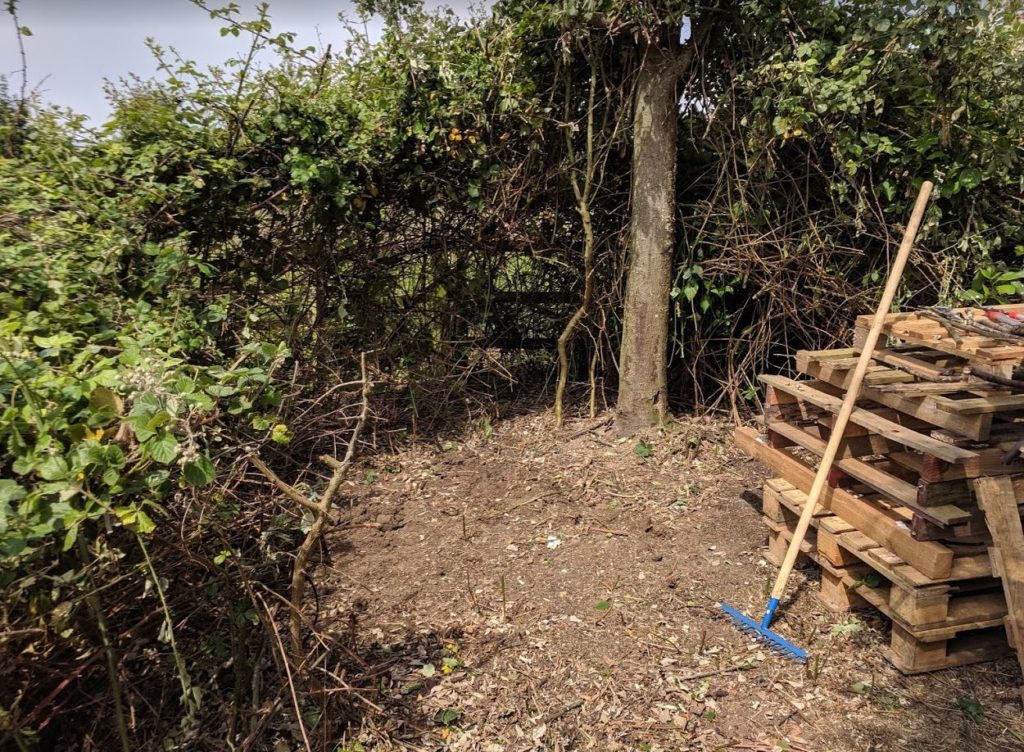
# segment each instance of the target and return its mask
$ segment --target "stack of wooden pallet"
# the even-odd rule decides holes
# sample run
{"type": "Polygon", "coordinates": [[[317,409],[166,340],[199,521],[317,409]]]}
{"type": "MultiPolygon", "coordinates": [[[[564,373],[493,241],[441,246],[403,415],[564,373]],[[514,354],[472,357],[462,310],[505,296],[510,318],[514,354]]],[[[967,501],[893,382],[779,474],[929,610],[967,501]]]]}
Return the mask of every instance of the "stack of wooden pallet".
{"type": "MultiPolygon", "coordinates": [[[[889,657],[902,672],[916,673],[987,660],[1006,654],[1014,643],[1024,656],[1024,539],[1017,501],[1024,502],[1024,391],[1016,390],[1024,349],[1010,337],[994,338],[953,328],[933,315],[895,314],[888,317],[883,331],[893,342],[876,350],[803,551],[822,568],[821,600],[835,612],[870,604],[893,622],[889,657]]],[[[764,520],[769,529],[769,559],[778,564],[784,554],[857,360],[858,345],[872,318],[862,316],[853,348],[797,353],[796,368],[803,377],[761,376],[767,396],[763,430],[740,428],[735,435],[739,446],[771,468],[774,476],[764,488],[764,520]]],[[[1005,312],[1024,311],[1023,305],[1002,308],[1005,312]]]]}

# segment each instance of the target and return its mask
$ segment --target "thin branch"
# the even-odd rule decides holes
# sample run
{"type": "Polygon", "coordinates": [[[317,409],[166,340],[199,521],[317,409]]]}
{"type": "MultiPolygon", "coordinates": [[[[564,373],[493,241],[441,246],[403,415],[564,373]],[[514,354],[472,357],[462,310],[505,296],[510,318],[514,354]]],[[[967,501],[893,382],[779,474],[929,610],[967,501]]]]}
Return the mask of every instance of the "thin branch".
{"type": "Polygon", "coordinates": [[[292,486],[288,484],[278,476],[256,455],[251,455],[249,459],[256,468],[276,487],[287,497],[304,508],[318,515],[323,512],[322,506],[311,501],[292,486]]]}

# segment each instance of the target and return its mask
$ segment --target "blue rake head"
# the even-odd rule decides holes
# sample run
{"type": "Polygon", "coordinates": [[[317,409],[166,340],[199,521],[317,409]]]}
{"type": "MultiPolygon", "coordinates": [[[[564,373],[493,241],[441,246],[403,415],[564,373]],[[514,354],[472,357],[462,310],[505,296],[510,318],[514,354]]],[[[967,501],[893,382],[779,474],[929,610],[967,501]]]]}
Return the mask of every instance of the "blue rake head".
{"type": "Polygon", "coordinates": [[[775,652],[800,662],[804,662],[808,659],[806,652],[772,631],[768,628],[778,604],[778,600],[773,598],[769,602],[765,615],[760,622],[750,618],[724,603],[722,605],[722,609],[741,630],[759,640],[775,652]]]}

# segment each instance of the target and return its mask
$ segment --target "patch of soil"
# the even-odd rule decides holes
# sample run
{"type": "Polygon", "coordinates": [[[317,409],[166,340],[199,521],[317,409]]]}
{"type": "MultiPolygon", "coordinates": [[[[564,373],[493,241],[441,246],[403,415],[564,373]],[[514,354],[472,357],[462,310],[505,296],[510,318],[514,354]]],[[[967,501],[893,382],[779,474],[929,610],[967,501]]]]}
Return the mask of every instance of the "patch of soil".
{"type": "Polygon", "coordinates": [[[905,678],[883,660],[887,625],[872,612],[849,618],[830,614],[814,598],[816,571],[799,570],[774,628],[813,654],[807,667],[779,657],[747,638],[719,614],[722,600],[754,616],[760,613],[775,570],[762,557],[767,534],[760,521],[759,493],[764,470],[733,448],[729,424],[686,418],[644,440],[617,440],[607,425],[587,420],[554,432],[548,415],[531,415],[477,426],[472,435],[438,446],[417,445],[353,469],[340,522],[370,524],[329,534],[330,562],[316,576],[321,586],[320,627],[349,637],[355,653],[375,668],[352,702],[367,711],[339,750],[441,749],[492,752],[538,750],[827,750],[844,751],[1019,750],[1024,748],[1024,725],[1017,700],[1018,671],[1013,660],[905,678]]]}

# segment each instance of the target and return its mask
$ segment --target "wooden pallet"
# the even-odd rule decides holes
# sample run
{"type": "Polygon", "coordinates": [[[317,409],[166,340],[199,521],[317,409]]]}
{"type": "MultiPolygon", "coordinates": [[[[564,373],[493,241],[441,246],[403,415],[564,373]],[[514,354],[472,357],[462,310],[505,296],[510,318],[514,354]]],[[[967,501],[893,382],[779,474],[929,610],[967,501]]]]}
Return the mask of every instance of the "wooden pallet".
{"type": "MultiPolygon", "coordinates": [[[[917,380],[902,368],[910,368],[923,372],[929,363],[919,351],[880,350],[875,353],[871,370],[861,390],[860,398],[876,406],[870,411],[879,413],[881,408],[886,408],[931,429],[943,429],[952,435],[936,439],[945,443],[957,443],[957,439],[986,441],[995,434],[999,442],[1010,443],[1024,438],[1024,424],[1014,424],[1024,413],[1024,397],[976,380],[936,383],[923,378],[917,380]],[[903,381],[893,381],[899,375],[903,381]]],[[[796,355],[796,370],[842,393],[851,379],[856,360],[856,349],[836,349],[821,351],[799,351],[796,355]]],[[[944,371],[931,362],[938,375],[944,371]]]]}
{"type": "MultiPolygon", "coordinates": [[[[893,627],[888,657],[904,673],[916,673],[993,659],[1006,654],[1008,649],[1003,623],[1007,613],[1006,603],[996,581],[989,578],[954,584],[932,581],[909,569],[902,560],[825,509],[816,512],[811,531],[801,547],[803,557],[821,566],[820,601],[834,613],[871,606],[891,620],[893,627]]],[[[781,563],[806,496],[782,478],[767,481],[764,493],[764,521],[769,530],[769,545],[766,558],[777,565],[781,563]]]]}
{"type": "MultiPolygon", "coordinates": [[[[906,450],[878,434],[846,436],[840,446],[830,479],[833,485],[855,486],[859,483],[876,493],[915,511],[918,518],[942,527],[972,524],[972,529],[954,532],[946,537],[985,534],[984,526],[971,480],[978,477],[1009,476],[1019,503],[1024,503],[1024,467],[1020,462],[1004,465],[1000,454],[998,471],[988,476],[977,475],[980,471],[975,462],[950,464],[919,452],[906,450]]],[[[771,404],[777,399],[770,394],[765,413],[764,425],[769,444],[774,448],[799,447],[819,457],[823,455],[830,431],[827,422],[806,412],[798,417],[771,404]]]]}
{"type": "MultiPolygon", "coordinates": [[[[960,581],[992,576],[992,568],[987,554],[979,553],[976,547],[951,546],[937,541],[916,539],[912,532],[914,511],[876,494],[859,494],[857,490],[831,484],[824,489],[820,502],[821,506],[898,557],[919,576],[935,581],[960,581]]],[[[775,475],[784,478],[800,491],[807,494],[813,481],[815,463],[804,458],[792,447],[773,447],[768,442],[768,437],[751,428],[741,427],[735,431],[736,444],[750,455],[772,469],[775,475]]]]}
{"type": "MultiPolygon", "coordinates": [[[[909,523],[916,539],[979,542],[991,540],[970,481],[980,477],[1011,475],[1019,502],[1024,504],[1024,460],[1005,462],[1024,438],[1024,423],[999,418],[997,422],[986,421],[987,442],[980,442],[934,424],[950,425],[943,416],[931,423],[917,416],[938,412],[948,417],[942,406],[932,405],[931,412],[918,409],[909,414],[865,399],[855,413],[858,422],[848,427],[830,481],[850,488],[859,484],[889,503],[898,503],[915,512],[909,523]],[[950,446],[963,451],[950,453],[950,446]]],[[[775,376],[761,378],[766,387],[765,427],[770,445],[777,448],[797,446],[821,457],[843,392],[837,384],[846,380],[850,349],[798,353],[797,362],[806,373],[832,378],[833,382],[820,380],[801,381],[775,376]]],[[[913,375],[881,366],[868,373],[879,389],[913,386],[913,375]]],[[[946,398],[933,394],[912,399],[900,395],[900,399],[920,404],[946,398]]],[[[937,353],[939,365],[959,359],[937,353]]]]}
{"type": "MultiPolygon", "coordinates": [[[[967,332],[960,333],[958,343],[940,322],[915,312],[888,314],[882,329],[884,334],[901,341],[925,346],[933,350],[963,358],[971,362],[977,362],[1008,376],[1010,370],[1024,359],[1024,347],[1014,342],[967,332]]],[[[855,345],[862,342],[871,324],[872,316],[859,316],[856,321],[855,345]]],[[[1024,310],[1023,304],[994,307],[1007,312],[1018,312],[1024,310]]],[[[961,308],[956,311],[969,316],[978,309],[961,308]]]]}

